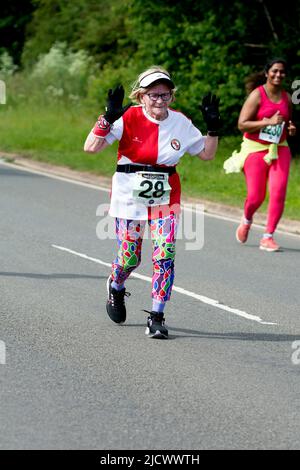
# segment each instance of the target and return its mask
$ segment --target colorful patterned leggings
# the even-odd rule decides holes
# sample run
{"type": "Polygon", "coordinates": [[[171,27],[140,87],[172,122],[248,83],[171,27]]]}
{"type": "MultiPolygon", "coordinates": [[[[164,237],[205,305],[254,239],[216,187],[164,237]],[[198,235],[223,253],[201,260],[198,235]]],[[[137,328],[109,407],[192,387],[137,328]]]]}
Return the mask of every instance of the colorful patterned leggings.
{"type": "MultiPolygon", "coordinates": [[[[162,302],[168,301],[170,298],[174,277],[174,265],[175,251],[176,233],[178,225],[178,215],[172,214],[162,218],[150,220],[149,222],[152,244],[152,258],[153,266],[152,289],[152,298],[162,302]]],[[[115,260],[112,264],[112,280],[119,284],[123,284],[135,268],[137,268],[141,261],[141,251],[144,232],[147,221],[131,220],[116,218],[116,233],[119,247],[117,256],[115,260]]]]}
{"type": "Polygon", "coordinates": [[[278,146],[278,159],[273,161],[269,166],[263,159],[266,152],[258,152],[250,154],[245,161],[244,170],[247,187],[247,196],[244,207],[244,212],[245,216],[248,220],[252,220],[253,215],[263,202],[266,195],[267,181],[269,184],[269,200],[266,233],[274,233],[283,212],[284,208],[289,172],[291,157],[290,147],[278,146]]]}

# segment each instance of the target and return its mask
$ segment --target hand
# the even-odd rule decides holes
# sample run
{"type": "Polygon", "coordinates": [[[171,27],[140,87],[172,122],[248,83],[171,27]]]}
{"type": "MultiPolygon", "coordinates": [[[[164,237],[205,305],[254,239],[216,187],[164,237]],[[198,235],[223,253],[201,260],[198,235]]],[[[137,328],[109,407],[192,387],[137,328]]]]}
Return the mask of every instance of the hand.
{"type": "Polygon", "coordinates": [[[208,94],[203,97],[202,102],[200,106],[200,109],[203,115],[203,118],[207,126],[207,131],[209,135],[214,136],[218,136],[218,131],[221,125],[221,119],[219,111],[219,101],[221,100],[214,95],[212,95],[210,91],[208,94]]]}
{"type": "Polygon", "coordinates": [[[290,136],[295,136],[296,134],[296,127],[292,122],[290,119],[289,122],[287,129],[289,137],[290,136]]]}
{"type": "Polygon", "coordinates": [[[124,89],[122,85],[118,85],[114,90],[110,89],[107,96],[107,104],[106,111],[104,115],[105,120],[111,124],[121,117],[131,105],[130,103],[124,107],[122,107],[124,96],[124,89]]]}
{"type": "Polygon", "coordinates": [[[267,119],[268,123],[268,125],[273,125],[282,124],[283,120],[283,116],[281,115],[279,109],[272,117],[267,119]]]}

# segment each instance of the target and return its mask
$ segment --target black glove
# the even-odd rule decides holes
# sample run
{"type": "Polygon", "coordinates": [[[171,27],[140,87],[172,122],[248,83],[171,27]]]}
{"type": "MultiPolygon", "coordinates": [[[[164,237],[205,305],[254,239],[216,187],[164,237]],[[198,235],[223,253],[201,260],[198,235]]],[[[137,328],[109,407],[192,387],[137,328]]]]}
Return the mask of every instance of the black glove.
{"type": "Polygon", "coordinates": [[[219,101],[221,100],[214,95],[212,95],[210,91],[208,94],[204,96],[202,100],[202,104],[200,105],[200,109],[203,115],[203,118],[207,126],[207,131],[208,135],[213,136],[218,136],[218,131],[221,125],[221,119],[219,111],[219,101]]]}
{"type": "Polygon", "coordinates": [[[109,89],[107,97],[107,104],[106,111],[104,115],[105,120],[111,124],[121,117],[131,105],[130,103],[124,107],[122,107],[124,96],[124,89],[122,85],[118,85],[114,90],[109,89]]]}

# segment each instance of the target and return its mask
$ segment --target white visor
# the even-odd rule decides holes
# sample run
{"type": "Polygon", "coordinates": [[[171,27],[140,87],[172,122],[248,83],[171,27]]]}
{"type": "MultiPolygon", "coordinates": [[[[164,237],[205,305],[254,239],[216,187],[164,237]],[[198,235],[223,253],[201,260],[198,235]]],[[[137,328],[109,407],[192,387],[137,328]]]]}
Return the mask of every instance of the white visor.
{"type": "Polygon", "coordinates": [[[145,88],[149,86],[153,83],[159,80],[164,80],[168,81],[171,88],[175,88],[174,84],[171,79],[169,75],[165,73],[161,72],[154,72],[150,73],[141,79],[140,83],[140,87],[145,88]]]}

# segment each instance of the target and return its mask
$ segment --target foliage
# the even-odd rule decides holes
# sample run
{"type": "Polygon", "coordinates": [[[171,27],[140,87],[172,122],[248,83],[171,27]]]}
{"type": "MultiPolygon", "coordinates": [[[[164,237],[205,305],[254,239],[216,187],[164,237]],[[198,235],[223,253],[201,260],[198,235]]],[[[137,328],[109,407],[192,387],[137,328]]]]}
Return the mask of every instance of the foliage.
{"type": "Polygon", "coordinates": [[[127,35],[124,29],[124,20],[126,16],[128,2],[124,0],[114,0],[104,3],[97,0],[74,0],[70,3],[63,0],[34,0],[36,7],[33,18],[27,29],[27,36],[23,53],[23,63],[28,66],[34,63],[39,55],[47,53],[55,42],[65,42],[75,50],[84,49],[90,54],[101,67],[114,55],[122,55],[122,48],[127,47],[127,35]],[[119,41],[122,37],[123,41],[119,49],[119,41]]]}
{"type": "MultiPolygon", "coordinates": [[[[192,0],[114,0],[104,3],[97,0],[75,0],[68,2],[61,0],[31,0],[34,10],[30,17],[26,16],[28,22],[22,56],[23,76],[25,81],[23,94],[27,95],[27,90],[34,82],[34,89],[47,91],[54,99],[76,96],[86,99],[93,112],[104,108],[108,89],[121,82],[129,95],[131,85],[139,73],[153,64],[162,65],[170,71],[178,89],[174,106],[180,109],[205,131],[199,107],[203,95],[210,90],[221,98],[221,112],[223,119],[223,135],[239,135],[237,120],[241,106],[246,96],[245,81],[250,73],[261,70],[266,60],[275,55],[284,56],[290,64],[290,81],[285,82],[287,89],[291,91],[291,83],[300,76],[300,56],[299,33],[300,3],[296,0],[286,0],[284,7],[279,9],[272,0],[203,0],[199,3],[192,0]],[[78,73],[71,71],[77,67],[78,73]]],[[[300,127],[299,106],[295,106],[295,122],[300,127]]],[[[12,0],[11,4],[17,6],[17,0],[12,0]]]]}
{"type": "Polygon", "coordinates": [[[28,78],[34,82],[39,89],[42,89],[53,97],[66,96],[74,100],[87,95],[87,90],[89,78],[92,70],[92,59],[88,55],[86,51],[82,50],[74,52],[68,49],[66,43],[55,43],[47,54],[41,55],[35,64],[31,73],[28,78]]]}
{"type": "Polygon", "coordinates": [[[0,55],[0,79],[5,81],[14,74],[17,69],[18,68],[16,64],[14,64],[13,59],[9,54],[7,51],[3,51],[0,55]]]}
{"type": "Polygon", "coordinates": [[[0,53],[6,50],[9,55],[13,57],[13,61],[19,65],[24,42],[25,40],[25,33],[27,24],[31,21],[34,8],[31,0],[10,0],[1,3],[0,32],[0,53]]]}

